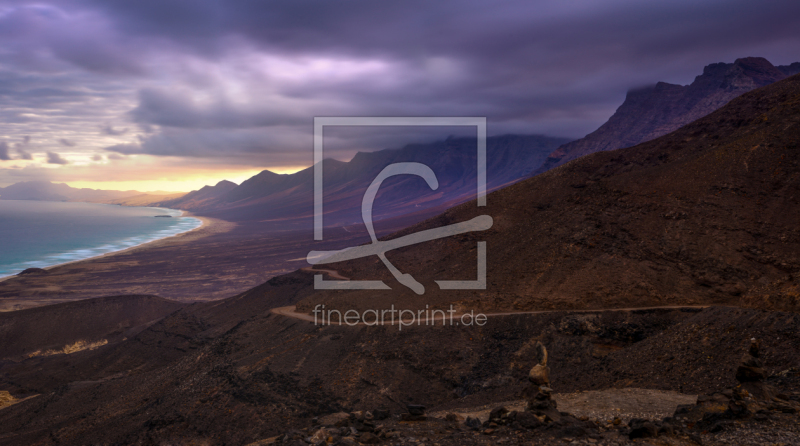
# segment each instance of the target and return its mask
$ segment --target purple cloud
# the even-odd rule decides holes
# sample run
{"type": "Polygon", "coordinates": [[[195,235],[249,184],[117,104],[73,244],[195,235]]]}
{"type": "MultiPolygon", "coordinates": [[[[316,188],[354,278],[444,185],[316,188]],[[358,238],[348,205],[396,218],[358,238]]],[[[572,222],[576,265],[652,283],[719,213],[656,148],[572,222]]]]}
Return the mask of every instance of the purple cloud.
{"type": "Polygon", "coordinates": [[[9,148],[7,142],[3,141],[0,141],[0,160],[6,161],[12,159],[10,156],[9,152],[9,148]]]}
{"type": "MultiPolygon", "coordinates": [[[[196,0],[191,5],[175,0],[69,0],[65,2],[10,0],[0,14],[0,100],[0,133],[13,139],[34,132],[41,150],[56,150],[68,140],[90,157],[105,149],[113,153],[202,158],[229,158],[233,164],[269,165],[274,159],[291,166],[309,162],[311,124],[314,116],[487,116],[490,134],[533,133],[579,137],[595,129],[610,116],[631,88],[660,81],[687,84],[710,62],[729,62],[744,56],[764,56],[777,65],[795,62],[800,41],[796,28],[800,2],[784,0],[761,4],[744,0],[678,1],[662,3],[613,0],[601,4],[588,0],[567,3],[520,0],[490,3],[473,0],[379,2],[360,0],[345,2],[278,0],[267,2],[196,0]]],[[[443,137],[411,129],[408,133],[376,135],[341,134],[333,143],[343,155],[358,149],[395,147],[414,140],[443,137]]]]}
{"type": "Polygon", "coordinates": [[[47,163],[50,164],[54,164],[65,165],[69,163],[66,159],[62,158],[59,154],[54,152],[48,151],[47,154],[47,163]]]}

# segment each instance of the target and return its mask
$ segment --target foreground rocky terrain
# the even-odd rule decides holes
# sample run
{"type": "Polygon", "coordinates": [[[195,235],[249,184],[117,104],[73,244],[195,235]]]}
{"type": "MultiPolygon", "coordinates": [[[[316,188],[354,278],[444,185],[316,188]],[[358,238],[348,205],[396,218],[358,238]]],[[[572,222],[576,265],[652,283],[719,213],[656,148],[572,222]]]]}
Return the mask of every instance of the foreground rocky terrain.
{"type": "MultiPolygon", "coordinates": [[[[594,439],[573,433],[573,425],[592,421],[566,418],[569,435],[554,428],[514,430],[513,422],[488,433],[492,426],[466,427],[463,420],[402,421],[407,404],[424,405],[428,413],[465,413],[525,398],[529,370],[538,363],[537,344],[547,345],[550,383],[554,396],[587,390],[639,387],[690,395],[719,393],[736,386],[735,372],[750,337],[762,338],[761,357],[764,373],[774,380],[799,363],[800,319],[797,314],[719,307],[683,310],[608,311],[589,314],[561,312],[490,317],[483,327],[423,326],[400,330],[390,326],[323,326],[272,313],[271,308],[290,305],[314,293],[311,273],[298,272],[273,279],[259,288],[227,300],[184,306],[127,339],[116,338],[98,348],[66,354],[2,360],[0,367],[0,385],[20,402],[0,410],[0,440],[4,444],[245,444],[305,429],[308,436],[316,432],[314,418],[341,412],[388,410],[385,428],[398,431],[399,438],[434,439],[441,444],[494,444],[501,439],[526,441],[548,437],[594,439]]],[[[797,392],[797,382],[791,376],[781,392],[797,392]]],[[[102,314],[93,313],[95,326],[105,325],[102,314]]],[[[627,439],[624,426],[610,429],[627,439]]],[[[608,432],[607,419],[597,420],[608,432]]]]}
{"type": "MultiPolygon", "coordinates": [[[[637,444],[678,445],[726,444],[749,445],[800,443],[800,392],[783,391],[781,386],[789,378],[796,386],[800,373],[798,369],[785,370],[768,383],[759,359],[758,342],[754,338],[749,353],[745,355],[735,374],[739,385],[719,393],[692,397],[688,403],[675,406],[668,394],[650,391],[637,393],[608,391],[595,392],[599,397],[593,402],[595,406],[606,398],[626,393],[625,398],[614,402],[630,407],[661,403],[670,410],[663,418],[652,416],[622,419],[617,409],[591,410],[590,415],[578,415],[567,409],[582,409],[575,405],[566,407],[551,393],[546,353],[538,355],[540,362],[530,370],[528,387],[523,393],[527,398],[515,406],[499,405],[471,416],[460,411],[440,412],[433,416],[426,415],[424,405],[406,405],[407,412],[393,418],[387,410],[342,412],[313,419],[314,426],[255,442],[249,446],[276,444],[336,444],[345,445],[386,443],[391,444],[526,444],[530,442],[537,444],[604,445],[637,444]]],[[[545,351],[541,343],[537,343],[537,350],[545,351]]]]}

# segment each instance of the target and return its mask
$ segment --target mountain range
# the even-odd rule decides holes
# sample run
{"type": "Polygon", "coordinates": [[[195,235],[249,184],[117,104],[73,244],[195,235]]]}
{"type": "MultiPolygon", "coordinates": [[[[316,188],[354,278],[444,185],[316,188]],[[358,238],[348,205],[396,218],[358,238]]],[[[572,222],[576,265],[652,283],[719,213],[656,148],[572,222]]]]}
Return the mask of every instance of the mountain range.
{"type": "Polygon", "coordinates": [[[782,66],[774,66],[766,59],[759,57],[738,58],[734,63],[716,63],[706,66],[703,71],[691,84],[686,86],[659,82],[655,85],[630,91],[622,104],[604,125],[583,138],[564,144],[548,156],[546,161],[531,173],[535,175],[591,153],[628,147],[657,138],[673,131],[712,112],[742,94],[800,72],[800,62],[782,66]]]}
{"type": "Polygon", "coordinates": [[[47,181],[27,181],[13,184],[4,188],[0,188],[0,199],[9,200],[61,201],[77,201],[105,203],[114,200],[123,199],[142,194],[141,192],[133,191],[121,191],[99,190],[84,188],[74,188],[62,183],[54,183],[47,181]]]}
{"type": "MultiPolygon", "coordinates": [[[[410,213],[427,212],[430,216],[453,204],[474,198],[477,188],[477,169],[476,138],[452,138],[425,144],[411,144],[399,149],[389,149],[372,152],[358,152],[348,163],[328,158],[323,161],[325,225],[346,225],[361,222],[361,201],[365,190],[381,170],[388,165],[397,162],[418,162],[429,166],[437,176],[439,187],[433,192],[421,178],[408,176],[390,178],[383,185],[375,201],[373,216],[376,221],[410,213]]],[[[225,181],[190,193],[178,199],[160,202],[161,206],[192,211],[204,215],[236,221],[262,221],[279,222],[296,227],[300,224],[310,227],[313,208],[313,166],[295,173],[281,175],[266,170],[238,185],[225,181]]],[[[487,138],[487,190],[497,189],[519,180],[543,162],[547,154],[568,140],[538,135],[507,135],[487,138]]]]}
{"type": "Polygon", "coordinates": [[[68,202],[83,202],[126,205],[131,206],[149,206],[156,202],[185,195],[184,193],[154,192],[145,194],[132,190],[127,191],[101,190],[86,188],[75,188],[63,183],[53,183],[49,181],[26,181],[16,183],[0,189],[0,199],[7,200],[22,200],[68,202]]]}

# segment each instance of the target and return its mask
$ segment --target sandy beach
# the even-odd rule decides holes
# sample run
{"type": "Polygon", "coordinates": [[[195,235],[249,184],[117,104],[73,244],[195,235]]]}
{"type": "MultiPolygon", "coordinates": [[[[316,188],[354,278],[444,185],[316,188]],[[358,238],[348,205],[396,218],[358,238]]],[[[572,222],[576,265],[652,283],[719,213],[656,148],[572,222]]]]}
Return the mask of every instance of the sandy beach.
{"type": "MultiPolygon", "coordinates": [[[[90,257],[83,259],[73,260],[44,267],[43,269],[48,271],[62,266],[75,263],[88,261],[115,255],[127,252],[141,248],[156,247],[158,243],[166,240],[190,234],[212,224],[218,224],[223,221],[194,215],[188,211],[182,211],[181,217],[190,217],[198,220],[202,223],[193,229],[166,237],[139,244],[135,246],[90,257]]],[[[11,276],[0,277],[0,282],[16,277],[16,275],[9,275],[11,276]]]]}
{"type": "Polygon", "coordinates": [[[293,231],[277,230],[268,222],[231,222],[212,217],[187,214],[202,221],[202,226],[186,232],[126,249],[91,258],[48,267],[45,273],[12,276],[0,281],[0,311],[10,311],[50,304],[96,297],[123,295],[153,295],[185,302],[216,300],[236,295],[262,283],[277,275],[308,266],[305,257],[311,249],[333,249],[364,242],[364,233],[352,233],[341,229],[329,231],[324,242],[313,241],[313,230],[299,228],[293,231]]]}
{"type": "MultiPolygon", "coordinates": [[[[0,311],[9,311],[103,295],[136,294],[154,294],[155,289],[114,289],[127,266],[148,262],[151,251],[165,251],[179,252],[183,246],[207,237],[228,232],[235,228],[237,224],[218,219],[194,215],[184,210],[182,216],[195,218],[201,221],[201,225],[188,231],[121,250],[107,253],[89,258],[67,262],[42,268],[48,273],[21,276],[17,275],[0,278],[0,311]],[[99,294],[95,290],[103,290],[99,294]]],[[[153,277],[154,271],[139,277],[153,277]]]]}

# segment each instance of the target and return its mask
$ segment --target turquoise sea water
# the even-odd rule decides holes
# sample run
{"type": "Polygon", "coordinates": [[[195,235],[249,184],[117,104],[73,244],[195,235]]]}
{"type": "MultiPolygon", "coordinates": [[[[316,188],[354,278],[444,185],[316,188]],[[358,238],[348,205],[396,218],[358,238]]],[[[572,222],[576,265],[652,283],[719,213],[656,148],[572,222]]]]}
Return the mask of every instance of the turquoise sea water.
{"type": "Polygon", "coordinates": [[[42,268],[67,262],[84,259],[124,249],[191,230],[200,226],[201,220],[191,217],[181,217],[181,211],[161,208],[143,207],[127,207],[88,203],[0,200],[0,277],[16,274],[24,269],[34,267],[42,268]],[[156,218],[155,215],[170,215],[172,218],[156,218]]]}

